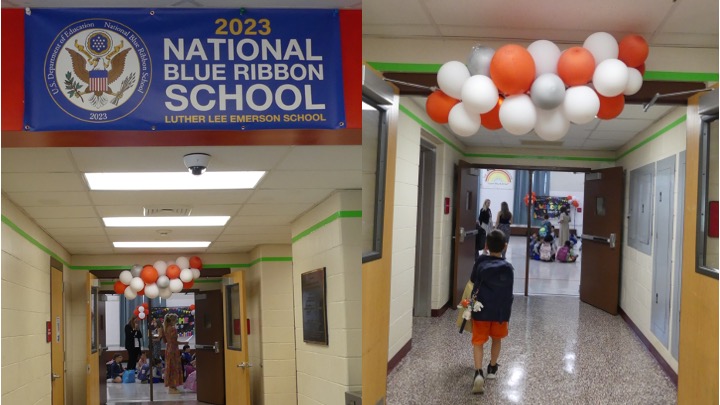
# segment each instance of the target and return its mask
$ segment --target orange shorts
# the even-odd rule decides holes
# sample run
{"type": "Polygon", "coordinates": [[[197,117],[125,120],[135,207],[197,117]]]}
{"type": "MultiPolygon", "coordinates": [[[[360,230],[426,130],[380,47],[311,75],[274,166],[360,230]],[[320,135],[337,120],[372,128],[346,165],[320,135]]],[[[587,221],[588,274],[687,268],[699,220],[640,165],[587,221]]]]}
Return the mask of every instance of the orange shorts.
{"type": "Polygon", "coordinates": [[[505,338],[508,334],[508,322],[482,321],[473,320],[472,339],[472,345],[482,345],[491,337],[494,339],[505,338]]]}

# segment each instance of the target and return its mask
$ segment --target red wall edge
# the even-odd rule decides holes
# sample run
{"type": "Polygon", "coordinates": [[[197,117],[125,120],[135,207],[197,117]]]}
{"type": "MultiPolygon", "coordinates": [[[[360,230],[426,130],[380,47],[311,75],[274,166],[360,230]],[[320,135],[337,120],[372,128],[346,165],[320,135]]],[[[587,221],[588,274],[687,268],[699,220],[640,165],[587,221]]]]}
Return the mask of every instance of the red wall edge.
{"type": "Polygon", "coordinates": [[[1,39],[0,45],[1,59],[0,67],[2,74],[0,81],[1,96],[0,100],[2,106],[0,118],[0,127],[4,130],[21,130],[23,126],[24,100],[24,9],[7,9],[3,8],[0,16],[2,20],[0,35],[1,39]]]}
{"type": "Polygon", "coordinates": [[[341,36],[342,58],[346,123],[346,128],[362,128],[362,108],[361,104],[362,100],[362,28],[362,10],[340,10],[340,28],[341,36]]]}

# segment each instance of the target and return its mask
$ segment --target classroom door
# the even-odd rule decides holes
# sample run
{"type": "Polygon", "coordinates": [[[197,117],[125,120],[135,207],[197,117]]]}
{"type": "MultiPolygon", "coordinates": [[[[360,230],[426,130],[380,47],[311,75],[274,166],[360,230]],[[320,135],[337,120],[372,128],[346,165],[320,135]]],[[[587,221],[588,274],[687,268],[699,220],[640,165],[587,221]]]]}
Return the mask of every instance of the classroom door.
{"type": "Polygon", "coordinates": [[[451,308],[459,303],[466,285],[470,278],[474,264],[476,255],[475,247],[477,234],[476,224],[477,216],[477,206],[479,186],[478,177],[479,169],[472,168],[468,162],[460,161],[456,169],[457,185],[455,200],[455,211],[454,254],[453,284],[451,308]]]}
{"type": "Polygon", "coordinates": [[[218,290],[195,293],[195,323],[196,361],[197,369],[202,371],[197,373],[197,401],[213,404],[225,404],[225,377],[223,323],[223,305],[222,292],[218,290]]]}
{"type": "Polygon", "coordinates": [[[86,280],[86,288],[85,292],[86,300],[86,346],[87,360],[86,403],[89,405],[95,405],[100,403],[99,382],[100,375],[99,364],[100,359],[98,347],[97,309],[98,297],[98,280],[94,275],[88,272],[86,280]]]}
{"type": "Polygon", "coordinates": [[[624,176],[622,167],[596,170],[585,174],[585,185],[584,189],[585,209],[583,221],[581,278],[580,283],[580,300],[603,310],[613,315],[618,314],[621,258],[622,245],[624,190],[624,176]]]}
{"type": "Polygon", "coordinates": [[[64,386],[65,382],[64,363],[64,330],[63,323],[64,319],[63,314],[63,271],[51,266],[51,316],[50,320],[51,358],[52,405],[64,405],[64,386]]]}
{"type": "Polygon", "coordinates": [[[105,321],[106,311],[105,304],[108,296],[104,294],[100,294],[97,299],[96,303],[97,335],[98,378],[99,400],[100,404],[107,404],[107,380],[105,360],[103,358],[103,354],[107,351],[106,332],[105,321]]]}
{"type": "Polygon", "coordinates": [[[228,405],[250,405],[250,367],[255,366],[248,362],[249,357],[248,348],[244,280],[244,272],[238,271],[224,276],[223,289],[225,338],[225,390],[228,405]]]}

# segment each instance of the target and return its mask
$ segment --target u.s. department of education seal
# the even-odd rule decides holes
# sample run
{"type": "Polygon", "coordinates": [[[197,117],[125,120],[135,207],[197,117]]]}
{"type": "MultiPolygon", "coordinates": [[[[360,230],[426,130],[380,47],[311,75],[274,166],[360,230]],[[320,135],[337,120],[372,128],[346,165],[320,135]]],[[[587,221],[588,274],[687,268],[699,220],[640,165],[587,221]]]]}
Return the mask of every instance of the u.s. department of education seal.
{"type": "Polygon", "coordinates": [[[97,18],[78,21],[66,27],[56,36],[47,53],[44,70],[47,89],[58,106],[69,115],[81,121],[101,123],[115,121],[124,117],[132,112],[141,104],[148,92],[152,77],[151,59],[145,44],[138,34],[123,24],[110,20],[97,18]]]}

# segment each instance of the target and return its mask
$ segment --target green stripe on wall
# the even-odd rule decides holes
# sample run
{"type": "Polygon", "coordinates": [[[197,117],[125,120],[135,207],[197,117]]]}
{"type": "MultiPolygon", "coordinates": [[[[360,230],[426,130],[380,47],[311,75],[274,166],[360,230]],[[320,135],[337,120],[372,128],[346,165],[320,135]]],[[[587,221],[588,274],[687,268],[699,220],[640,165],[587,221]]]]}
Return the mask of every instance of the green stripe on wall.
{"type": "Polygon", "coordinates": [[[306,236],[331,223],[338,219],[343,218],[362,218],[362,211],[338,211],[302,232],[291,239],[293,243],[298,241],[306,236]]]}
{"type": "Polygon", "coordinates": [[[675,127],[681,123],[686,121],[686,115],[683,115],[657,132],[651,135],[640,142],[617,157],[617,161],[621,159],[652,141],[675,127]]]}
{"type": "Polygon", "coordinates": [[[401,105],[399,110],[415,121],[420,125],[427,131],[431,133],[443,142],[454,149],[459,153],[464,155],[464,152],[456,145],[451,141],[444,136],[438,131],[416,115],[409,110],[405,106],[401,105]]]}
{"type": "MultiPolygon", "coordinates": [[[[42,251],[48,254],[58,260],[70,270],[129,270],[133,265],[101,266],[72,266],[66,261],[20,228],[7,217],[3,215],[1,217],[2,223],[4,223],[42,251]]],[[[203,269],[216,268],[248,268],[260,262],[292,262],[292,257],[262,257],[254,260],[250,263],[220,264],[203,264],[203,269]]],[[[356,211],[346,211],[342,216],[352,217],[356,211]]]]}
{"type": "MultiPolygon", "coordinates": [[[[682,72],[660,71],[653,71],[647,70],[644,75],[644,80],[661,81],[696,82],[715,82],[720,80],[720,76],[718,73],[704,72],[682,72]]],[[[366,62],[374,69],[382,72],[395,73],[437,73],[442,64],[403,63],[383,62],[366,62]]]]}

